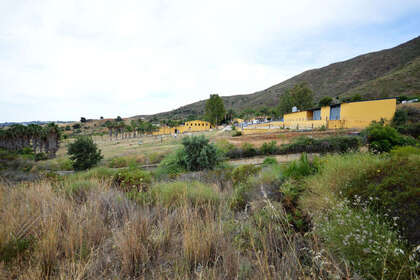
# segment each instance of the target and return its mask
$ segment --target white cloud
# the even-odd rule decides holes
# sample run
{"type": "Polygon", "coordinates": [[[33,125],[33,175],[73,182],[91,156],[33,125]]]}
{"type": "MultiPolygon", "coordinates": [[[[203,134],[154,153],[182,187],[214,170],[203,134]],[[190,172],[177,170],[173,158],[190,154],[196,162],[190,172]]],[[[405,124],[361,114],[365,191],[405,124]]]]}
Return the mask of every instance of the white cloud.
{"type": "Polygon", "coordinates": [[[305,38],[320,38],[332,29],[340,36],[339,29],[345,32],[347,27],[356,28],[368,25],[380,25],[397,19],[404,14],[420,8],[419,1],[243,1],[236,0],[190,1],[186,0],[136,1],[0,1],[0,121],[12,120],[55,119],[78,119],[81,115],[96,118],[102,115],[106,117],[127,116],[160,112],[206,98],[211,93],[217,92],[223,95],[249,93],[266,88],[311,67],[317,67],[355,54],[348,44],[318,41],[305,41],[305,38]],[[335,51],[337,45],[341,47],[341,51],[335,51]]]}

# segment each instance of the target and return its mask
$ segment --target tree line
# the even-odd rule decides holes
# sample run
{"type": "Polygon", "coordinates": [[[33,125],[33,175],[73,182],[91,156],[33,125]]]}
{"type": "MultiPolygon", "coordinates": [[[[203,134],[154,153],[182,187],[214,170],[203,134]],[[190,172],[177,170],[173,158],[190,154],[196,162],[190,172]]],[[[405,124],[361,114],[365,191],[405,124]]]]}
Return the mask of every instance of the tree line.
{"type": "Polygon", "coordinates": [[[151,133],[159,129],[158,127],[150,122],[141,120],[142,119],[136,120],[130,120],[130,124],[126,124],[120,117],[112,121],[109,120],[105,122],[105,125],[108,129],[109,136],[111,140],[114,135],[116,140],[120,134],[122,139],[132,137],[137,137],[137,135],[142,135],[147,133],[151,133]]]}
{"type": "Polygon", "coordinates": [[[45,153],[49,158],[53,158],[59,148],[61,135],[61,132],[58,126],[54,123],[49,123],[48,125],[44,126],[33,124],[27,126],[18,124],[13,125],[5,129],[0,129],[0,148],[16,152],[24,149],[25,148],[29,148],[33,150],[34,154],[41,153],[45,153]]]}

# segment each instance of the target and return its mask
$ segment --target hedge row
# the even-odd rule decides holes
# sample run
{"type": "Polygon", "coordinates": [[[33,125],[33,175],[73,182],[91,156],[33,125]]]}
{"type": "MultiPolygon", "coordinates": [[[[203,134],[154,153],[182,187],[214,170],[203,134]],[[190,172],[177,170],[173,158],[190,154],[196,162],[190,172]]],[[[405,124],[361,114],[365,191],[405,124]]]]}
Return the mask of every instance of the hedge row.
{"type": "Polygon", "coordinates": [[[276,141],[265,143],[259,148],[255,148],[252,144],[246,143],[240,148],[233,148],[226,152],[226,157],[233,159],[256,156],[259,155],[277,155],[299,153],[305,152],[308,153],[321,153],[336,152],[341,153],[358,150],[362,143],[361,138],[357,136],[333,136],[325,138],[317,139],[306,137],[300,137],[290,144],[276,145],[276,141]]]}

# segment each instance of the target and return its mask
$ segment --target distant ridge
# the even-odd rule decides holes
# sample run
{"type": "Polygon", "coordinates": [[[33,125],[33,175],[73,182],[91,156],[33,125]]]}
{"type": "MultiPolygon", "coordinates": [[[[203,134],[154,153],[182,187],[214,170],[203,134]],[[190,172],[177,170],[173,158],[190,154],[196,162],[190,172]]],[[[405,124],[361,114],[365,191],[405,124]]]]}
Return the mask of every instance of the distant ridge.
{"type": "MultiPolygon", "coordinates": [[[[227,96],[222,96],[226,108],[238,111],[248,108],[257,108],[265,106],[271,107],[278,102],[280,96],[288,89],[299,83],[304,82],[314,91],[316,100],[318,100],[323,96],[349,96],[357,93],[363,97],[372,98],[378,98],[405,95],[409,96],[420,95],[420,36],[393,48],[361,55],[348,60],[331,64],[321,68],[306,71],[287,80],[261,91],[250,94],[227,96]]],[[[167,118],[178,119],[184,118],[190,115],[203,115],[206,99],[179,108],[175,110],[142,117],[150,118],[155,117],[159,119],[167,118]]]]}

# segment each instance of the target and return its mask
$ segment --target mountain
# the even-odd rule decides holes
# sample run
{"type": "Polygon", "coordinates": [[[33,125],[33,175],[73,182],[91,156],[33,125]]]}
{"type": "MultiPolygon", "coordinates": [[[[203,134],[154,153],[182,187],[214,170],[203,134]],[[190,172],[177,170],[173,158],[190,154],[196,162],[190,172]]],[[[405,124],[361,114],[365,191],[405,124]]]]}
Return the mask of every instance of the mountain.
{"type": "MultiPolygon", "coordinates": [[[[341,97],[359,94],[363,97],[368,98],[388,97],[402,95],[412,96],[420,94],[420,36],[393,48],[361,55],[345,61],[332,64],[322,68],[309,70],[264,90],[250,94],[227,96],[222,96],[226,108],[238,111],[248,108],[271,107],[278,102],[280,96],[288,89],[299,83],[304,82],[313,90],[317,102],[322,96],[341,97]]],[[[167,118],[178,119],[184,118],[190,115],[203,115],[206,99],[179,108],[171,111],[145,117],[150,118],[155,117],[159,119],[167,118]]]]}

